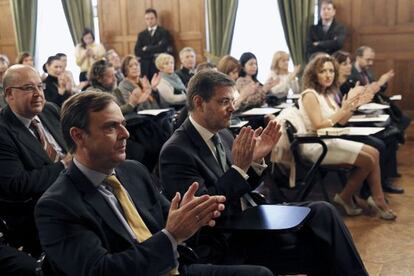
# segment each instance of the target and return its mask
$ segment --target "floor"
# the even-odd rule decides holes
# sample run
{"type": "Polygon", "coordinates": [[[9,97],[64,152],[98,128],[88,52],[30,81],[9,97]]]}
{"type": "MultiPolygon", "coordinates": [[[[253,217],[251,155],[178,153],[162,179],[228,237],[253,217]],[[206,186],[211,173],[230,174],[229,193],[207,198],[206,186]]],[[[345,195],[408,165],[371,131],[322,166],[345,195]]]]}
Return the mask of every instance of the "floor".
{"type": "MultiPolygon", "coordinates": [[[[414,138],[410,136],[408,140],[399,150],[399,170],[402,176],[393,183],[406,189],[403,195],[386,195],[393,210],[399,215],[395,222],[389,222],[370,216],[363,216],[351,218],[346,217],[345,221],[349,228],[354,238],[355,242],[368,271],[370,276],[397,276],[414,275],[414,138]]],[[[411,125],[409,136],[414,132],[414,125],[411,125]]]]}
{"type": "MultiPolygon", "coordinates": [[[[407,142],[401,146],[398,152],[399,171],[403,177],[395,179],[394,184],[405,188],[405,193],[401,195],[385,194],[392,209],[397,213],[398,217],[396,221],[385,221],[376,217],[375,213],[367,211],[362,216],[354,217],[348,217],[344,215],[344,220],[351,232],[357,247],[369,273],[370,276],[408,276],[414,275],[414,122],[409,128],[407,132],[407,142]]],[[[329,182],[328,192],[331,199],[334,193],[338,192],[342,188],[335,176],[329,176],[325,183],[329,182]]],[[[308,198],[310,200],[323,200],[323,195],[316,186],[308,198]]]]}

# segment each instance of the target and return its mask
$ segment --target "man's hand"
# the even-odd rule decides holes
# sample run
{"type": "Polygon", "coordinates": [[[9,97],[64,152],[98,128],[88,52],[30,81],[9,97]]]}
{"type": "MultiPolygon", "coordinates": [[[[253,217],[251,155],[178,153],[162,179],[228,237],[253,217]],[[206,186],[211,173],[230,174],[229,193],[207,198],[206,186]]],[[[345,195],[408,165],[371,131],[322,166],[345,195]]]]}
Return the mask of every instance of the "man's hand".
{"type": "Polygon", "coordinates": [[[215,225],[215,218],[219,217],[224,208],[225,196],[213,196],[205,195],[198,197],[194,196],[198,188],[198,183],[194,182],[188,189],[180,203],[181,196],[178,192],[172,200],[165,229],[176,239],[177,243],[181,243],[189,238],[202,227],[207,225],[211,227],[215,225]]]}
{"type": "Polygon", "coordinates": [[[378,83],[381,87],[382,86],[386,83],[391,79],[394,77],[394,70],[392,69],[382,75],[381,76],[379,80],[378,79],[378,83]]]}
{"type": "Polygon", "coordinates": [[[253,155],[253,159],[255,162],[259,162],[272,151],[273,147],[277,144],[281,135],[280,130],[280,125],[275,121],[269,121],[269,122],[264,130],[261,128],[256,129],[254,137],[254,140],[256,140],[256,145],[254,149],[253,155]]]}
{"type": "Polygon", "coordinates": [[[233,164],[241,169],[246,172],[249,168],[253,160],[253,154],[256,142],[254,138],[254,131],[249,127],[243,127],[238,134],[235,139],[233,144],[232,151],[233,164]]]}

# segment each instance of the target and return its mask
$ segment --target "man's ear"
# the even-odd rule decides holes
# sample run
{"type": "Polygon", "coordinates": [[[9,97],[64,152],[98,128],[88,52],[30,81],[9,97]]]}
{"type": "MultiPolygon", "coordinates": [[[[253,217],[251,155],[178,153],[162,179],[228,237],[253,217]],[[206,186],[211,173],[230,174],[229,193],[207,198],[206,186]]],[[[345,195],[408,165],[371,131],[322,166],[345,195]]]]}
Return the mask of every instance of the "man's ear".
{"type": "Polygon", "coordinates": [[[83,145],[84,144],[85,136],[85,131],[79,128],[75,127],[71,127],[69,131],[71,137],[74,142],[78,147],[83,145]]]}
{"type": "Polygon", "coordinates": [[[202,100],[201,96],[197,95],[195,96],[194,96],[192,100],[194,105],[194,109],[197,109],[195,110],[202,108],[204,100],[203,102],[203,98],[202,100]]]}

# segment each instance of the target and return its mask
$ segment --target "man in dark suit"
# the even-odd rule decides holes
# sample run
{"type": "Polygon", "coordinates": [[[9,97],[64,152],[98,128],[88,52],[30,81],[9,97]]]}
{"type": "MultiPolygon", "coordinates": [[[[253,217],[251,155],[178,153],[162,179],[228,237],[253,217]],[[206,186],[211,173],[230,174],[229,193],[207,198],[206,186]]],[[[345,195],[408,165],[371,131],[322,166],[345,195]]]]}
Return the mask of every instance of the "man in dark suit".
{"type": "Polygon", "coordinates": [[[157,20],[157,13],[155,9],[150,8],[145,11],[144,19],[147,26],[147,29],[139,33],[135,47],[135,55],[140,58],[141,68],[141,72],[142,76],[147,76],[148,79],[151,80],[153,76],[157,71],[157,69],[154,62],[156,57],[161,53],[167,53],[172,54],[172,45],[171,36],[169,32],[164,28],[158,25],[157,20]]]}
{"type": "Polygon", "coordinates": [[[335,14],[336,12],[334,4],[332,0],[322,0],[320,3],[320,19],[317,25],[312,25],[308,33],[307,42],[307,56],[308,58],[313,54],[317,52],[324,52],[330,54],[332,54],[342,48],[346,35],[346,30],[344,26],[335,20],[335,14]]]}
{"type": "Polygon", "coordinates": [[[186,48],[181,49],[179,55],[181,64],[181,68],[175,71],[175,73],[179,76],[186,88],[189,81],[194,74],[195,73],[196,61],[196,54],[193,48],[189,47],[184,47],[186,48]]]}
{"type": "MultiPolygon", "coordinates": [[[[194,180],[201,184],[197,194],[222,195],[226,196],[227,207],[226,212],[241,212],[241,197],[245,198],[245,194],[259,185],[261,176],[266,166],[262,158],[269,154],[279,138],[279,128],[275,122],[270,122],[264,130],[253,130],[248,127],[242,129],[234,141],[226,129],[229,125],[231,116],[234,111],[234,82],[222,73],[211,70],[204,70],[197,73],[189,82],[187,104],[190,116],[164,145],[160,157],[160,177],[167,196],[171,198],[177,191],[185,191],[194,180]]],[[[284,247],[279,235],[268,233],[251,233],[240,235],[227,237],[228,247],[222,250],[227,258],[231,255],[248,263],[264,265],[278,273],[314,273],[318,275],[367,275],[366,271],[347,229],[334,207],[327,203],[315,202],[302,204],[311,208],[311,212],[300,232],[287,235],[292,242],[289,247],[284,247]]]]}
{"type": "MultiPolygon", "coordinates": [[[[98,92],[89,92],[72,96],[62,107],[62,127],[64,137],[70,151],[74,156],[73,163],[43,195],[36,206],[35,215],[42,246],[46,253],[48,260],[55,272],[69,275],[175,275],[177,264],[177,244],[181,244],[203,226],[214,226],[214,219],[219,216],[224,207],[225,196],[194,196],[199,184],[194,183],[182,197],[177,193],[170,204],[160,193],[154,190],[149,173],[143,165],[134,161],[125,161],[126,141],[129,135],[125,127],[125,120],[119,107],[111,95],[98,92]]],[[[251,266],[221,266],[199,265],[179,265],[180,275],[267,275],[271,275],[267,268],[251,266]]]]}
{"type": "MultiPolygon", "coordinates": [[[[30,66],[22,65],[14,65],[7,70],[3,79],[5,97],[8,104],[2,111],[0,115],[0,199],[11,201],[32,199],[33,204],[42,194],[57,178],[59,174],[70,162],[71,156],[66,153],[66,147],[61,134],[58,110],[53,104],[45,103],[43,91],[43,85],[38,72],[30,66]]],[[[23,249],[35,256],[41,253],[33,218],[33,208],[25,208],[18,217],[14,211],[8,214],[8,210],[1,210],[7,215],[2,217],[8,224],[11,235],[7,237],[13,245],[23,245],[23,249]]]]}

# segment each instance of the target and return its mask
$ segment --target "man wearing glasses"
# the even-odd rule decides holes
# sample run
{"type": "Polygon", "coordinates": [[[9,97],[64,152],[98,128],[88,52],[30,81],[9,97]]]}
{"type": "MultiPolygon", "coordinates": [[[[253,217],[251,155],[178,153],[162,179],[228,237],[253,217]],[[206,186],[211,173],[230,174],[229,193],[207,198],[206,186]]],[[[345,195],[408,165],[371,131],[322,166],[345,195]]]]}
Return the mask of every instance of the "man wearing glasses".
{"type": "MultiPolygon", "coordinates": [[[[25,65],[14,65],[7,70],[3,79],[4,95],[8,105],[0,112],[0,200],[16,201],[29,200],[34,204],[47,188],[55,181],[59,174],[71,161],[71,155],[66,153],[66,147],[60,131],[59,112],[58,108],[50,103],[46,103],[43,91],[43,85],[39,75],[32,67],[25,65]]],[[[11,231],[14,244],[23,245],[23,249],[35,256],[40,253],[40,247],[38,241],[37,232],[34,226],[33,215],[33,208],[28,208],[21,214],[4,217],[11,231]]]]}

